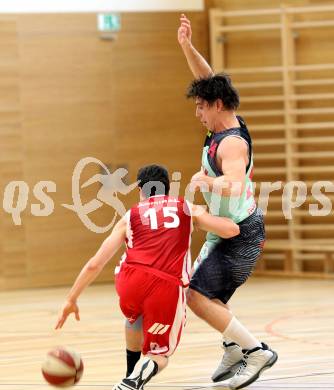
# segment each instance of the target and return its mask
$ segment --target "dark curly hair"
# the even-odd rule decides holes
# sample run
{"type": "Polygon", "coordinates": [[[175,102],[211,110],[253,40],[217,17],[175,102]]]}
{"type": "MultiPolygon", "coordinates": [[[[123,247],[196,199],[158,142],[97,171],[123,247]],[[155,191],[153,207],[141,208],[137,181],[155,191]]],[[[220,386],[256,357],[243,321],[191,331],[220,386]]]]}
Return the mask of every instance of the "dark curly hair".
{"type": "Polygon", "coordinates": [[[155,195],[168,195],[170,188],[170,184],[169,177],[167,169],[162,166],[153,164],[140,168],[137,174],[138,185],[142,190],[145,197],[148,198],[155,195]]]}
{"type": "Polygon", "coordinates": [[[204,78],[193,80],[188,88],[187,93],[187,98],[194,98],[198,97],[208,102],[209,105],[212,105],[217,99],[221,99],[224,105],[225,109],[230,110],[236,110],[239,106],[239,95],[237,90],[233,86],[230,78],[228,74],[222,73],[218,73],[218,74],[204,78]]]}

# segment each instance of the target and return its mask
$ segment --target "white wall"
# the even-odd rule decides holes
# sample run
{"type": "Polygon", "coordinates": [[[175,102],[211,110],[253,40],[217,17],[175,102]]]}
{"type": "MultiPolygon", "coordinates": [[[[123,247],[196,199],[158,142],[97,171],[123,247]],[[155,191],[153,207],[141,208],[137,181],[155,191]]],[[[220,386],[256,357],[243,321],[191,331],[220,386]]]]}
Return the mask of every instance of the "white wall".
{"type": "Polygon", "coordinates": [[[5,0],[0,2],[0,13],[46,13],[69,12],[114,12],[157,11],[199,11],[204,10],[204,0],[28,0],[5,0]]]}

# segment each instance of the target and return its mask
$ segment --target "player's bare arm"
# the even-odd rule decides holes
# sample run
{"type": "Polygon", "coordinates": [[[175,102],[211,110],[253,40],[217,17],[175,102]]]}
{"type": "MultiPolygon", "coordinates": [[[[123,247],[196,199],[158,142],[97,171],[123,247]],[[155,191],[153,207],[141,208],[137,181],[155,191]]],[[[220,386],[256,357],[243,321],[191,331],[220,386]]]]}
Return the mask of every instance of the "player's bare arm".
{"type": "Polygon", "coordinates": [[[111,234],[106,238],[97,252],[86,264],[81,271],[74,283],[60,312],[55,329],[60,329],[63,325],[70,314],[74,313],[77,320],[80,320],[79,309],[76,302],[82,291],[94,281],[109,261],[117,252],[124,242],[126,235],[126,222],[123,217],[115,226],[111,234]]]}
{"type": "Polygon", "coordinates": [[[220,143],[217,152],[217,165],[221,167],[221,171],[225,174],[217,178],[206,175],[203,170],[199,171],[192,177],[191,181],[193,190],[197,190],[206,185],[209,190],[229,197],[232,196],[240,196],[244,189],[246,173],[246,169],[248,162],[248,148],[246,143],[242,139],[235,137],[228,137],[220,143]]]}
{"type": "Polygon", "coordinates": [[[214,74],[210,66],[204,58],[196,49],[192,44],[191,38],[192,36],[191,21],[183,14],[181,14],[180,21],[180,26],[178,30],[178,41],[183,51],[189,66],[195,78],[207,77],[214,74]]]}
{"type": "Polygon", "coordinates": [[[204,231],[211,232],[223,238],[231,238],[238,235],[240,232],[239,226],[235,223],[229,218],[224,217],[214,216],[208,213],[202,206],[196,205],[191,205],[192,211],[192,215],[194,226],[204,231]]]}

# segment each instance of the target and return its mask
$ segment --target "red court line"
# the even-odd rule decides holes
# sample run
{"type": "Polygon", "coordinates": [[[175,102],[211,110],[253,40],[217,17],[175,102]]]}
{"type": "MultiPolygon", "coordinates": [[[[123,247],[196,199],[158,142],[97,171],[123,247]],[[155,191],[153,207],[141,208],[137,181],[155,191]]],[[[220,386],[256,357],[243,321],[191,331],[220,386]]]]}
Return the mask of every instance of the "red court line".
{"type": "Polygon", "coordinates": [[[297,314],[285,316],[280,317],[273,320],[265,326],[265,331],[269,334],[286,340],[293,341],[305,344],[325,346],[326,347],[334,347],[334,343],[331,343],[312,341],[309,339],[302,339],[286,335],[282,332],[275,330],[275,326],[283,322],[288,322],[293,319],[298,319],[305,315],[309,315],[313,314],[318,313],[325,309],[328,309],[328,306],[321,308],[314,308],[309,310],[305,310],[297,314]]]}

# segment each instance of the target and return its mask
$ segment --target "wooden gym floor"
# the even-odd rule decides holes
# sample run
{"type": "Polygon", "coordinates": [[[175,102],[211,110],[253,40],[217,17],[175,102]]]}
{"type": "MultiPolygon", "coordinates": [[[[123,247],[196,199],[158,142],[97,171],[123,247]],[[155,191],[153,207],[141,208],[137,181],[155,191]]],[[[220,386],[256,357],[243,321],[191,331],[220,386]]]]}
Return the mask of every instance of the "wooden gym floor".
{"type": "MultiPolygon", "coordinates": [[[[53,331],[58,311],[68,290],[66,288],[0,292],[0,390],[9,390],[48,389],[40,373],[40,366],[46,352],[54,346],[61,345],[68,346],[81,353],[85,366],[84,376],[76,389],[103,390],[110,390],[113,383],[122,378],[125,368],[123,321],[117,302],[113,285],[97,285],[89,288],[80,299],[81,322],[77,323],[74,319],[68,321],[62,331],[53,331]]],[[[255,389],[334,389],[334,282],[330,281],[251,278],[232,299],[232,306],[237,317],[254,332],[257,337],[266,342],[279,353],[279,360],[273,368],[265,372],[250,388],[255,389]]],[[[220,335],[188,311],[188,322],[179,348],[170,361],[169,367],[154,379],[147,387],[160,390],[177,388],[184,389],[200,389],[213,387],[209,379],[220,358],[220,335]]]]}

